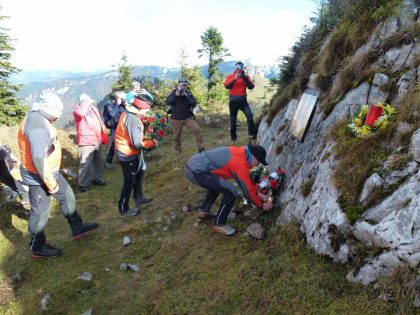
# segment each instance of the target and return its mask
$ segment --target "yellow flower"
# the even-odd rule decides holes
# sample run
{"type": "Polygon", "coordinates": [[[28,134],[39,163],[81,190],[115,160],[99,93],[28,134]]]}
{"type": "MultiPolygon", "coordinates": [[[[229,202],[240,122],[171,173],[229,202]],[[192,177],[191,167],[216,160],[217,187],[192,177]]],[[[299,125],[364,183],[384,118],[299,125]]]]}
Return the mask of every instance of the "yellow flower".
{"type": "Polygon", "coordinates": [[[376,106],[378,107],[382,107],[383,109],[384,105],[383,103],[379,101],[380,102],[377,102],[376,106]]]}
{"type": "Polygon", "coordinates": [[[371,131],[370,127],[369,127],[365,125],[363,126],[359,129],[359,135],[366,136],[364,135],[368,135],[372,132],[371,131]]]}
{"type": "Polygon", "coordinates": [[[397,110],[392,106],[388,104],[384,107],[384,109],[385,113],[389,116],[395,115],[397,114],[397,110]]]}
{"type": "Polygon", "coordinates": [[[382,129],[386,128],[389,123],[387,120],[384,120],[380,126],[380,129],[382,129]]]}
{"type": "Polygon", "coordinates": [[[355,123],[357,127],[361,127],[362,125],[362,120],[360,118],[356,118],[355,121],[355,123]]]}

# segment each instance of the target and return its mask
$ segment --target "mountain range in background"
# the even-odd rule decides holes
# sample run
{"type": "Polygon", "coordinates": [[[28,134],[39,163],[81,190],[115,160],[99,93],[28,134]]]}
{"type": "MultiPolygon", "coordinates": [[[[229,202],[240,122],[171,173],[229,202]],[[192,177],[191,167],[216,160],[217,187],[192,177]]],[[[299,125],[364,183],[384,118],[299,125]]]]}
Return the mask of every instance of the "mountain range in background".
{"type": "MultiPolygon", "coordinates": [[[[86,93],[93,99],[100,101],[111,92],[112,84],[118,80],[118,70],[110,70],[112,71],[86,73],[78,72],[52,71],[43,71],[23,72],[17,76],[13,77],[11,81],[14,83],[24,84],[22,88],[18,93],[18,97],[22,99],[24,104],[31,106],[38,97],[42,91],[50,91],[55,93],[60,96],[64,104],[63,118],[59,120],[59,125],[66,125],[73,119],[71,112],[74,105],[81,93],[86,93]]],[[[177,80],[180,68],[171,68],[156,66],[133,66],[131,72],[133,77],[141,77],[145,76],[165,80],[177,80]]],[[[277,69],[274,65],[258,66],[248,65],[247,72],[252,76],[259,76],[267,78],[275,77],[277,69]]],[[[229,61],[219,65],[220,71],[225,74],[230,73],[234,67],[235,61],[229,61]]],[[[208,65],[200,67],[203,75],[207,77],[208,65]]]]}

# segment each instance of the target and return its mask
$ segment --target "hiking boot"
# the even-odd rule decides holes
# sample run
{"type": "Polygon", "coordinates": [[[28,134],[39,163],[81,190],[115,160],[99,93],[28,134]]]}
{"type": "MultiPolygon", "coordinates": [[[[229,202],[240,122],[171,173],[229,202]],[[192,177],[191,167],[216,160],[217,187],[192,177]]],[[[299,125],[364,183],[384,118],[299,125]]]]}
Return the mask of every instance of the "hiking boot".
{"type": "Polygon", "coordinates": [[[89,232],[95,230],[99,225],[95,222],[83,222],[79,214],[78,214],[76,210],[72,215],[67,216],[66,219],[67,219],[72,231],[72,236],[74,240],[79,240],[89,232]]]}
{"type": "Polygon", "coordinates": [[[198,153],[204,152],[205,150],[205,148],[200,148],[198,151],[198,153]]]}
{"type": "Polygon", "coordinates": [[[91,189],[87,186],[79,186],[79,192],[86,193],[84,192],[89,192],[90,190],[91,189]]]}
{"type": "Polygon", "coordinates": [[[142,196],[144,197],[135,198],[135,204],[136,206],[140,206],[141,204],[145,204],[149,203],[154,199],[151,197],[142,196]]]}
{"type": "Polygon", "coordinates": [[[121,218],[131,217],[134,216],[138,216],[140,214],[140,210],[137,208],[133,208],[135,209],[130,209],[124,212],[120,212],[119,214],[121,218]]]}
{"type": "Polygon", "coordinates": [[[223,235],[221,236],[230,237],[236,235],[237,230],[227,225],[214,225],[213,227],[212,225],[212,230],[217,233],[223,235]]]}
{"type": "Polygon", "coordinates": [[[102,186],[106,185],[106,183],[103,179],[99,179],[99,180],[92,181],[93,184],[98,186],[102,186]]]}
{"type": "Polygon", "coordinates": [[[105,162],[104,165],[107,169],[114,169],[115,168],[114,165],[110,162],[105,162]]]}
{"type": "Polygon", "coordinates": [[[197,213],[196,217],[201,220],[207,219],[211,219],[214,218],[214,214],[211,213],[203,210],[198,210],[197,213]]]}
{"type": "Polygon", "coordinates": [[[75,240],[79,240],[83,237],[89,232],[90,232],[96,229],[99,225],[95,222],[84,222],[81,227],[79,231],[73,232],[72,233],[73,239],[75,240]]]}
{"type": "Polygon", "coordinates": [[[48,244],[43,244],[39,249],[35,250],[31,250],[32,256],[33,259],[46,258],[52,258],[60,256],[62,253],[61,249],[52,246],[48,244]]]}

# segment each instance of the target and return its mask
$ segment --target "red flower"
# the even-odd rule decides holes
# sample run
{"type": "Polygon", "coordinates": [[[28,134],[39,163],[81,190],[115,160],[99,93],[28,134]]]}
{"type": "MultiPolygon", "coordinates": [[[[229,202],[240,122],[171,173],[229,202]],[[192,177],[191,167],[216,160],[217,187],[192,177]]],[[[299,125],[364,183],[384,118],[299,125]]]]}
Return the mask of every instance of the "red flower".
{"type": "Polygon", "coordinates": [[[148,121],[149,123],[153,123],[154,122],[154,118],[155,117],[152,116],[148,117],[148,121]]]}
{"type": "Polygon", "coordinates": [[[281,174],[281,175],[285,174],[285,171],[283,169],[279,168],[278,170],[277,168],[277,172],[276,170],[277,174],[281,174]]]}
{"type": "Polygon", "coordinates": [[[165,134],[164,130],[160,129],[157,131],[158,138],[159,137],[164,137],[165,135],[165,134]]]}
{"type": "Polygon", "coordinates": [[[153,134],[153,127],[148,127],[147,130],[148,133],[153,134]]]}
{"type": "Polygon", "coordinates": [[[160,121],[161,124],[166,124],[166,118],[164,117],[162,117],[160,121]]]}
{"type": "Polygon", "coordinates": [[[277,190],[279,186],[279,184],[278,180],[274,179],[273,179],[271,180],[270,181],[270,185],[272,189],[277,190]]]}

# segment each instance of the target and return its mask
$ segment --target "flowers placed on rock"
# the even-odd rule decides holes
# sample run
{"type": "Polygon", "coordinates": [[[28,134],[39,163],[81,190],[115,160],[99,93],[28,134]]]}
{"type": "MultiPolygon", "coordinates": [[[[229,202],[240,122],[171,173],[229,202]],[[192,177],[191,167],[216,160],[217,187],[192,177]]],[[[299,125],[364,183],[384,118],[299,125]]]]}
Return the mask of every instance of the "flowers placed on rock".
{"type": "Polygon", "coordinates": [[[283,169],[278,168],[274,171],[270,173],[264,166],[258,166],[260,167],[255,167],[250,170],[250,176],[252,181],[257,187],[258,192],[268,196],[270,201],[272,202],[275,194],[282,186],[284,181],[285,173],[283,169]]]}
{"type": "Polygon", "coordinates": [[[361,105],[355,113],[351,124],[348,124],[348,129],[352,135],[361,138],[365,137],[380,129],[384,129],[388,126],[390,122],[394,121],[397,113],[397,111],[392,105],[379,102],[378,103],[369,105],[361,105]]]}

